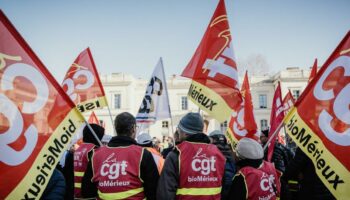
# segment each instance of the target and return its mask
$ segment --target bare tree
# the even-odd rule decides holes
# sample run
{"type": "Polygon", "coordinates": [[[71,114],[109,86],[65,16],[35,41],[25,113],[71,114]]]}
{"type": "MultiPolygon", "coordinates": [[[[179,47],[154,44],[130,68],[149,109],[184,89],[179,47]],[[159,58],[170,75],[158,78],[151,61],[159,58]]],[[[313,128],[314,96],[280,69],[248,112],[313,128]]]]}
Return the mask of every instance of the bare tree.
{"type": "Polygon", "coordinates": [[[249,74],[252,75],[262,75],[269,74],[269,65],[265,57],[266,56],[264,56],[260,54],[251,54],[245,59],[239,59],[238,62],[238,70],[240,75],[243,76],[246,70],[248,70],[249,74]]]}

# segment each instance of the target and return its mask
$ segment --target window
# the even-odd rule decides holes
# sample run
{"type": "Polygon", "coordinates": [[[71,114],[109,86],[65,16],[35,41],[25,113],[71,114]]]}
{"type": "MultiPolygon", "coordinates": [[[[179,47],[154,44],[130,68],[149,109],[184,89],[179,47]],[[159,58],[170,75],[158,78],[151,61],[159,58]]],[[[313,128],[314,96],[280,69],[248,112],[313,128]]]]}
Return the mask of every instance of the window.
{"type": "Polygon", "coordinates": [[[262,108],[267,108],[267,98],[266,94],[262,94],[260,95],[259,96],[259,107],[262,108]]]}
{"type": "Polygon", "coordinates": [[[227,128],[227,121],[224,122],[220,124],[220,128],[222,133],[225,133],[227,128]]]}
{"type": "Polygon", "coordinates": [[[300,94],[300,90],[293,90],[292,93],[293,93],[293,97],[295,100],[299,98],[300,94]]]}
{"type": "Polygon", "coordinates": [[[268,127],[268,121],[266,119],[262,119],[261,121],[260,119],[260,129],[262,130],[266,130],[268,127]]]}
{"type": "Polygon", "coordinates": [[[167,121],[162,121],[162,128],[168,128],[169,126],[169,122],[167,121]]]}
{"type": "Polygon", "coordinates": [[[187,96],[182,96],[181,99],[181,109],[183,110],[187,110],[188,108],[188,101],[187,96]]]}
{"type": "Polygon", "coordinates": [[[121,107],[121,94],[114,94],[114,108],[116,109],[120,109],[121,107]]]}

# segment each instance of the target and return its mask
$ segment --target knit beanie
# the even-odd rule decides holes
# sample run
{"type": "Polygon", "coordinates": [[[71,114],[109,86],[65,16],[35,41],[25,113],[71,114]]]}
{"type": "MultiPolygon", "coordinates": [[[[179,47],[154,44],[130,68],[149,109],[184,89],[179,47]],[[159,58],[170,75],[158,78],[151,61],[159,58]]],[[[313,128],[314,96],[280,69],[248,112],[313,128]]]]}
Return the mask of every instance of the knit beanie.
{"type": "Polygon", "coordinates": [[[256,141],[250,138],[242,138],[238,143],[236,149],[236,153],[239,158],[244,159],[251,159],[255,160],[258,159],[262,159],[264,156],[263,149],[261,145],[256,141]]]}
{"type": "Polygon", "coordinates": [[[203,124],[203,120],[199,113],[195,113],[189,112],[191,113],[187,113],[180,121],[178,125],[178,128],[187,134],[193,134],[202,133],[204,125],[203,124]]]}

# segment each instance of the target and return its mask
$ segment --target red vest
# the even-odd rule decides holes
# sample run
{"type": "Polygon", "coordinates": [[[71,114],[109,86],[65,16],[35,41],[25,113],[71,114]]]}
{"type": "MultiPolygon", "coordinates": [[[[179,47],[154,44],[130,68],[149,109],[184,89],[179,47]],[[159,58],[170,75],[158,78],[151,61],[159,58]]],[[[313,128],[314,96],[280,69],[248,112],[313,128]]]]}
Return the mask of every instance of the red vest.
{"type": "Polygon", "coordinates": [[[275,200],[279,197],[280,191],[280,182],[279,177],[275,168],[274,165],[268,162],[264,161],[261,167],[257,169],[249,166],[241,168],[239,171],[245,178],[248,199],[258,199],[275,200]]]}
{"type": "Polygon", "coordinates": [[[92,181],[97,183],[98,195],[100,199],[144,199],[143,187],[140,176],[140,165],[143,153],[143,148],[135,145],[133,145],[126,147],[110,147],[104,146],[95,151],[92,164],[93,168],[93,176],[92,181]]]}
{"type": "Polygon", "coordinates": [[[179,188],[177,189],[176,198],[179,199],[189,199],[200,198],[201,200],[212,199],[220,199],[221,195],[222,179],[224,174],[224,170],[226,159],[218,149],[215,145],[210,144],[198,143],[193,143],[184,141],[180,144],[177,147],[180,153],[179,156],[179,176],[179,188]]]}
{"type": "Polygon", "coordinates": [[[81,198],[81,185],[82,179],[86,170],[88,162],[88,152],[90,152],[95,146],[94,144],[88,143],[83,143],[75,150],[74,155],[74,196],[77,198],[81,198]]]}

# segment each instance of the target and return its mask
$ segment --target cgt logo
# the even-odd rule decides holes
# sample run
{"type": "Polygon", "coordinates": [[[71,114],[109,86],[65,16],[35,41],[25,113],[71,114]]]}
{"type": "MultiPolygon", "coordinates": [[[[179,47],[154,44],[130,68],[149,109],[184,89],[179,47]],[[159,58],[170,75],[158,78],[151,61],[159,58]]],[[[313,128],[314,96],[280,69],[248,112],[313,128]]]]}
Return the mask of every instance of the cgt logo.
{"type": "Polygon", "coordinates": [[[121,175],[126,175],[127,162],[125,160],[121,161],[117,161],[115,155],[115,153],[113,153],[109,155],[105,161],[104,161],[100,170],[100,174],[103,176],[108,176],[109,179],[116,179],[121,175]]]}
{"type": "Polygon", "coordinates": [[[211,156],[209,159],[206,155],[207,154],[201,154],[203,150],[202,148],[199,148],[196,154],[193,158],[191,165],[193,171],[198,172],[200,171],[202,175],[207,175],[212,171],[216,171],[215,165],[216,159],[216,157],[215,156],[211,156]]]}
{"type": "Polygon", "coordinates": [[[267,191],[271,192],[271,193],[275,191],[275,189],[273,188],[275,188],[274,184],[275,178],[273,175],[268,175],[265,173],[264,172],[261,178],[260,185],[260,186],[263,191],[267,191]]]}

